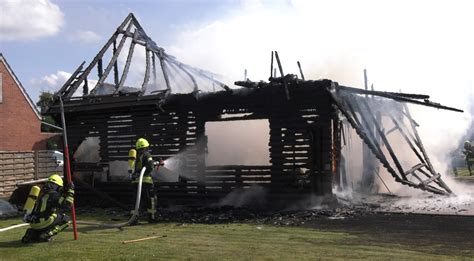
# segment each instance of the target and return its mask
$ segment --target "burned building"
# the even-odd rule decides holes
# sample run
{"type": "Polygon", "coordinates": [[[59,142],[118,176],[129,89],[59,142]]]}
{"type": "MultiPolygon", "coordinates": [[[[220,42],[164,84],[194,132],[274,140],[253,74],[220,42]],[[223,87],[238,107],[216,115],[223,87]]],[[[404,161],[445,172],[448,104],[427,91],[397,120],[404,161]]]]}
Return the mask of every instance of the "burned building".
{"type": "MultiPolygon", "coordinates": [[[[166,160],[180,155],[179,180],[157,183],[158,196],[161,202],[168,201],[189,203],[196,202],[212,202],[223,198],[235,189],[259,185],[266,190],[268,198],[272,200],[299,198],[312,194],[322,195],[331,193],[334,179],[339,180],[344,174],[339,167],[344,136],[342,124],[350,124],[394,179],[403,184],[440,194],[452,193],[430,163],[406,106],[397,105],[390,108],[388,116],[419,160],[415,166],[405,167],[400,163],[386,136],[388,129],[381,128],[382,99],[395,104],[403,102],[454,110],[428,101],[429,96],[421,95],[370,91],[341,86],[330,80],[304,80],[303,76],[285,75],[277,53],[272,54],[269,82],[236,81],[237,88],[231,88],[216,79],[212,73],[183,64],[167,53],[148,37],[134,16],[130,14],[86,68],[83,62],[56,94],[48,112],[59,119],[60,99],[64,102],[69,144],[73,154],[85,139],[92,137],[99,139],[99,162],[93,164],[89,163],[73,162],[74,172],[107,168],[113,161],[127,161],[129,151],[139,137],[145,137],[150,141],[153,156],[166,160]],[[229,165],[211,166],[206,163],[205,156],[208,151],[208,138],[206,134],[206,123],[212,122],[246,121],[261,120],[268,124],[269,165],[229,165]],[[136,47],[145,49],[144,74],[141,84],[127,87],[126,82],[136,47]],[[124,47],[127,40],[130,46],[120,74],[119,56],[126,54],[124,47]],[[176,92],[186,82],[192,87],[186,92],[176,92]],[[274,60],[280,73],[278,78],[275,74],[273,68],[274,60]],[[401,117],[408,118],[409,123],[406,127],[401,117]],[[97,80],[90,81],[97,74],[97,80]],[[207,89],[200,88],[207,85],[207,89]]],[[[108,181],[96,184],[97,188],[119,197],[133,199],[128,181],[108,181]]]]}

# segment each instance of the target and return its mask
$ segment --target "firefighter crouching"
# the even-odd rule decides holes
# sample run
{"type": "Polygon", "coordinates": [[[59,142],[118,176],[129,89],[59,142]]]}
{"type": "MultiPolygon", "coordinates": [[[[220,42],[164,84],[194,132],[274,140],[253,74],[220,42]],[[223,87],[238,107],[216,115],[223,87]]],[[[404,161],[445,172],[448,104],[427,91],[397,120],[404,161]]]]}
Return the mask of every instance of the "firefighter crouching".
{"type": "MultiPolygon", "coordinates": [[[[153,180],[151,173],[153,169],[156,165],[163,165],[163,162],[161,160],[157,162],[153,161],[151,154],[149,150],[149,142],[143,138],[139,138],[136,143],[136,152],[133,148],[129,152],[129,172],[131,175],[131,179],[135,189],[135,194],[137,197],[137,184],[139,181],[140,172],[143,167],[146,167],[142,182],[142,189],[140,205],[140,210],[146,209],[146,213],[148,218],[148,222],[156,222],[157,218],[157,198],[153,180]]],[[[138,223],[138,218],[134,221],[134,225],[138,223]]],[[[132,210],[132,215],[134,214],[132,210]]],[[[137,218],[139,214],[137,213],[137,218]]]]}
{"type": "Polygon", "coordinates": [[[26,232],[22,239],[22,243],[45,242],[52,240],[51,238],[69,226],[70,218],[64,213],[69,210],[74,198],[74,187],[72,183],[64,188],[64,181],[59,175],[55,174],[49,177],[46,183],[41,189],[37,186],[32,187],[25,206],[26,214],[24,218],[25,222],[30,223],[30,227],[26,232]]]}

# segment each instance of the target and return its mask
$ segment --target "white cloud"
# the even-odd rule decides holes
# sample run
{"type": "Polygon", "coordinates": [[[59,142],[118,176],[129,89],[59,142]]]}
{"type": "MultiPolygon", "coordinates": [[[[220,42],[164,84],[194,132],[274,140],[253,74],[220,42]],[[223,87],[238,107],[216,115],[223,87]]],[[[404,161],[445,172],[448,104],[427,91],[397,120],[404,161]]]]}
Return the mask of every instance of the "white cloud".
{"type": "MultiPolygon", "coordinates": [[[[67,72],[59,70],[55,73],[53,73],[44,76],[39,79],[32,79],[31,84],[38,87],[43,91],[55,92],[59,90],[67,80],[71,77],[72,73],[67,72]]],[[[93,88],[96,84],[98,80],[88,80],[89,90],[93,88]]],[[[74,96],[82,96],[82,90],[81,85],[75,92],[74,96]]]]}
{"type": "Polygon", "coordinates": [[[34,79],[30,82],[35,86],[39,86],[45,90],[54,92],[60,89],[67,79],[69,79],[72,74],[68,72],[58,70],[56,73],[54,73],[44,76],[39,79],[34,79]]]}
{"type": "Polygon", "coordinates": [[[71,35],[70,39],[74,41],[76,40],[82,43],[88,44],[91,43],[96,43],[101,41],[102,37],[98,34],[95,32],[87,30],[83,30],[76,32],[76,34],[72,35],[71,35]]]}
{"type": "Polygon", "coordinates": [[[0,14],[0,39],[9,41],[20,40],[29,40],[54,35],[59,31],[64,21],[64,16],[59,7],[48,0],[2,0],[0,3],[1,16],[0,14]]]}

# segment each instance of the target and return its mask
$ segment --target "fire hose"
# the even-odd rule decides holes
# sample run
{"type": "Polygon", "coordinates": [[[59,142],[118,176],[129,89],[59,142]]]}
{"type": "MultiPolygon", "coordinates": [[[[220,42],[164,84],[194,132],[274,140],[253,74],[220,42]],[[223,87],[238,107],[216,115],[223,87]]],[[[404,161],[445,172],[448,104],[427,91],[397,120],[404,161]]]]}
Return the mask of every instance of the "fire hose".
{"type": "MultiPolygon", "coordinates": [[[[143,177],[147,167],[143,167],[140,173],[137,192],[135,206],[133,213],[133,214],[128,221],[122,223],[112,224],[101,223],[82,221],[77,221],[78,224],[89,225],[104,227],[111,228],[119,228],[119,229],[125,226],[129,225],[136,220],[139,212],[139,208],[141,199],[141,194],[143,181],[143,177]]],[[[3,228],[0,228],[0,232],[4,232],[13,229],[18,228],[29,225],[29,223],[21,223],[23,224],[18,224],[3,228]]]]}

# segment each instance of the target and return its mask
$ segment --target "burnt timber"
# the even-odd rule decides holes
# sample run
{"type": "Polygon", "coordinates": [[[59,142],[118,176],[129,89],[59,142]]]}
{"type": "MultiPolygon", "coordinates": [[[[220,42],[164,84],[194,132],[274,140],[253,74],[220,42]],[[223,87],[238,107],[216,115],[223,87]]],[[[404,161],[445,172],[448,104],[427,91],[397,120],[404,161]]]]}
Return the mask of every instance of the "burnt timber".
{"type": "MultiPolygon", "coordinates": [[[[188,178],[175,182],[157,182],[158,195],[161,201],[184,202],[211,202],[222,198],[237,188],[247,188],[257,184],[267,189],[270,199],[301,198],[309,194],[331,194],[334,178],[342,175],[339,167],[342,143],[341,124],[350,124],[396,181],[406,185],[435,193],[446,195],[452,193],[430,163],[406,106],[399,106],[384,115],[391,118],[397,130],[402,133],[421,162],[413,167],[402,167],[387,137],[386,133],[374,115],[385,113],[379,110],[387,100],[396,104],[409,103],[456,111],[460,110],[430,102],[427,95],[372,91],[340,86],[331,80],[300,80],[297,76],[289,74],[285,76],[277,52],[275,55],[280,73],[280,78],[273,74],[267,82],[253,82],[248,80],[234,83],[244,88],[230,88],[216,79],[212,73],[183,64],[168,54],[148,37],[134,16],[130,14],[86,68],[81,64],[71,77],[56,94],[48,112],[52,115],[59,118],[59,97],[63,97],[64,102],[70,149],[73,154],[87,137],[98,137],[100,141],[100,165],[106,165],[114,161],[127,161],[129,151],[139,137],[145,137],[150,141],[153,157],[166,159],[186,151],[185,170],[188,178]],[[207,140],[205,133],[206,121],[267,120],[270,128],[269,139],[270,164],[265,166],[206,166],[205,159],[207,140]],[[124,86],[136,44],[145,47],[145,74],[140,88],[128,88],[124,86]],[[173,93],[173,72],[188,78],[192,84],[192,93],[173,93]],[[132,40],[121,76],[118,68],[117,59],[127,39],[132,40]],[[202,91],[198,83],[204,80],[223,89],[220,91],[202,91]],[[156,83],[158,73],[164,82],[163,88],[151,91],[150,79],[156,83]],[[90,91],[88,80],[96,67],[99,79],[90,91]],[[104,70],[102,63],[108,50],[112,50],[112,56],[104,70]],[[113,83],[107,83],[107,76],[113,70],[113,83]],[[399,120],[402,116],[407,118],[409,124],[405,125],[399,120]],[[83,88],[82,96],[76,96],[76,89],[83,88]],[[364,99],[364,95],[379,98],[370,100],[364,99]],[[410,179],[409,175],[416,177],[417,182],[410,179]],[[100,88],[110,90],[104,93],[100,88]]],[[[115,183],[109,186],[99,184],[116,196],[131,201],[133,198],[129,184],[115,183]]],[[[81,169],[81,163],[73,164],[77,169],[81,169]]],[[[272,73],[274,56],[272,52],[272,73]]]]}
{"type": "MultiPolygon", "coordinates": [[[[287,100],[284,89],[279,85],[257,89],[243,89],[205,94],[197,96],[193,94],[176,94],[168,97],[166,103],[159,106],[160,96],[126,97],[98,97],[65,100],[65,108],[70,148],[74,152],[86,137],[99,137],[101,162],[106,163],[117,160],[127,161],[128,151],[139,137],[146,137],[152,145],[151,149],[154,156],[166,159],[186,150],[187,171],[196,175],[196,181],[190,180],[174,184],[158,183],[159,198],[175,197],[210,198],[223,197],[235,188],[257,184],[265,186],[275,195],[316,193],[323,194],[331,192],[333,171],[332,170],[333,124],[337,124],[335,109],[332,105],[330,96],[326,89],[332,82],[326,81],[308,81],[289,85],[292,99],[287,100]],[[244,166],[206,167],[204,160],[206,145],[204,135],[206,122],[228,120],[262,119],[268,120],[270,128],[269,142],[271,166],[244,166]],[[311,172],[309,186],[298,186],[295,182],[300,169],[307,169],[311,172]],[[221,114],[237,115],[223,120],[221,114]]],[[[57,108],[53,106],[50,113],[55,113],[57,108]]]]}

